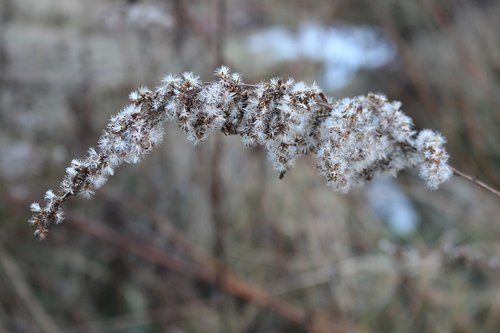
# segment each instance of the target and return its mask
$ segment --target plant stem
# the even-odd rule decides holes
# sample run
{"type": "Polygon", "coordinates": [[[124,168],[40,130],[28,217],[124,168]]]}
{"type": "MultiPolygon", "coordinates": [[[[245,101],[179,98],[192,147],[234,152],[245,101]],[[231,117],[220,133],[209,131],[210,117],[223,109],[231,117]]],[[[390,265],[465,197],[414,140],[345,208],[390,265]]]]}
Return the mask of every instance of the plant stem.
{"type": "Polygon", "coordinates": [[[463,178],[490,192],[494,194],[498,197],[500,197],[500,191],[497,190],[483,182],[478,180],[473,176],[471,176],[462,172],[451,166],[450,167],[455,175],[463,178]]]}

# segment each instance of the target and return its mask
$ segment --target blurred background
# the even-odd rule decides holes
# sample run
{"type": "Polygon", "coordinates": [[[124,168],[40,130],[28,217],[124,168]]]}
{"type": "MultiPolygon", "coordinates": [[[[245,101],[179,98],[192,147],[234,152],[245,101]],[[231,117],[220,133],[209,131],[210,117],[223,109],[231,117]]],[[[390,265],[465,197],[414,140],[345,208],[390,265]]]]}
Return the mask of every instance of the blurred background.
{"type": "Polygon", "coordinates": [[[456,176],[438,191],[429,192],[411,169],[394,178],[380,178],[345,195],[331,191],[317,173],[314,156],[300,158],[297,166],[280,181],[261,148],[246,148],[239,138],[214,134],[207,143],[195,148],[174,124],[169,124],[163,145],[138,165],[125,165],[90,202],[78,197],[66,206],[66,223],[52,230],[46,242],[36,242],[27,223],[30,202],[41,200],[47,188],[57,189],[67,164],[95,144],[109,117],[127,103],[128,92],[140,85],[156,86],[163,75],[190,70],[208,82],[215,67],[222,63],[243,74],[248,84],[280,75],[319,84],[327,94],[336,98],[378,92],[403,103],[403,110],[413,117],[417,128],[437,129],[447,137],[452,166],[500,188],[500,1],[491,0],[349,1],[135,0],[0,0],[0,332],[500,332],[500,200],[456,176]]]}

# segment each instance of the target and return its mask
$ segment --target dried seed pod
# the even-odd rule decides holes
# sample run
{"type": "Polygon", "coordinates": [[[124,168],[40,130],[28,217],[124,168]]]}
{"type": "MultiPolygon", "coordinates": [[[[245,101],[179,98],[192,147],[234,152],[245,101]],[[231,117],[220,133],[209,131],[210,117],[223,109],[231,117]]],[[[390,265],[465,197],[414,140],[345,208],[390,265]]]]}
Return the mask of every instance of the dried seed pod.
{"type": "Polygon", "coordinates": [[[448,155],[443,148],[445,141],[441,134],[426,129],[417,134],[414,130],[411,119],[400,110],[401,103],[388,101],[385,96],[373,94],[351,98],[345,98],[332,103],[317,86],[278,78],[254,85],[244,84],[240,74],[230,72],[229,68],[223,66],[215,71],[216,80],[203,84],[198,77],[191,73],[166,76],[159,87],[152,91],[143,86],[129,95],[131,103],[110,119],[98,142],[97,148],[90,148],[85,158],[72,161],[61,184],[58,194],[48,190],[45,197],[46,204],[43,208],[37,203],[31,204],[32,216],[29,221],[35,228],[35,236],[41,239],[46,237],[51,224],[61,223],[63,219],[62,204],[78,194],[89,197],[114,174],[114,169],[124,163],[137,163],[163,140],[163,124],[165,120],[173,121],[186,132],[188,139],[197,144],[204,142],[212,132],[220,130],[226,134],[241,135],[246,145],[264,145],[274,168],[281,177],[293,166],[297,157],[303,154],[315,153],[318,158],[318,169],[334,189],[345,191],[381,173],[395,174],[403,168],[418,167],[422,178],[430,189],[435,189],[453,174],[447,163],[448,155]]]}

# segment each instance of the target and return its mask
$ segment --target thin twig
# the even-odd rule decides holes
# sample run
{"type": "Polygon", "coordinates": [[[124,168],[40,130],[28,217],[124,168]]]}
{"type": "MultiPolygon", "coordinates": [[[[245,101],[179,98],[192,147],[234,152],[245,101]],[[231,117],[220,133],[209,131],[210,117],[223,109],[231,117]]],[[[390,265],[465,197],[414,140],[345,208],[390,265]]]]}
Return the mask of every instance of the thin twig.
{"type": "Polygon", "coordinates": [[[41,332],[52,333],[60,332],[60,331],[56,324],[37,299],[30,288],[23,273],[16,263],[15,260],[2,249],[0,249],[0,265],[8,278],[12,284],[13,289],[31,316],[34,323],[41,332]]]}
{"type": "MultiPolygon", "coordinates": [[[[213,232],[214,242],[212,252],[213,256],[221,263],[215,265],[217,284],[222,284],[226,272],[224,263],[226,259],[226,253],[225,240],[227,231],[228,219],[224,209],[223,200],[224,202],[225,187],[221,165],[221,160],[225,153],[224,145],[220,136],[216,136],[213,149],[211,156],[211,181],[209,185],[209,194],[211,206],[211,221],[214,228],[213,232]]],[[[224,52],[226,39],[227,11],[227,5],[226,0],[217,0],[215,4],[215,12],[216,24],[214,38],[214,55],[216,67],[222,66],[225,62],[225,57],[224,52]]],[[[225,302],[223,298],[217,297],[213,303],[217,309],[219,321],[219,330],[224,331],[234,331],[228,318],[225,314],[232,311],[232,303],[225,302]]]]}
{"type": "Polygon", "coordinates": [[[248,284],[231,273],[227,272],[226,273],[223,281],[217,281],[216,270],[212,267],[203,266],[201,262],[201,267],[197,267],[184,261],[170,255],[158,248],[150,244],[145,243],[133,237],[128,236],[110,228],[104,224],[93,221],[75,214],[68,214],[68,220],[71,220],[71,225],[93,236],[152,263],[162,266],[195,279],[204,281],[213,285],[217,285],[223,290],[229,294],[245,300],[255,305],[267,308],[299,326],[303,327],[312,332],[345,332],[344,323],[337,324],[332,322],[323,316],[309,318],[308,313],[302,309],[281,299],[274,297],[266,291],[252,286],[248,284]]]}
{"type": "Polygon", "coordinates": [[[497,190],[483,182],[479,180],[478,180],[474,177],[464,173],[451,166],[450,167],[454,174],[467,180],[488,191],[499,197],[500,197],[500,191],[497,190]]]}
{"type": "Polygon", "coordinates": [[[414,54],[407,42],[401,35],[396,24],[394,19],[390,16],[390,12],[384,2],[368,1],[367,4],[374,13],[385,30],[395,43],[402,58],[406,73],[410,79],[417,92],[419,98],[430,116],[435,120],[438,113],[438,107],[423,71],[415,59],[414,54]]]}
{"type": "MultiPolygon", "coordinates": [[[[180,230],[177,230],[174,223],[165,216],[155,211],[155,209],[135,199],[122,196],[118,203],[119,207],[125,211],[129,210],[138,212],[142,215],[147,217],[146,219],[154,224],[160,231],[165,239],[180,252],[182,252],[188,262],[193,262],[209,271],[214,272],[216,276],[214,285],[231,295],[241,297],[239,294],[232,293],[230,289],[226,289],[226,285],[224,279],[228,276],[229,281],[240,278],[227,265],[189,241],[180,230]],[[218,271],[222,266],[224,274],[223,280],[217,278],[218,271]]],[[[341,323],[335,323],[336,330],[332,331],[332,322],[324,312],[316,310],[314,312],[314,319],[309,320],[311,327],[315,327],[311,331],[323,332],[325,328],[327,332],[342,332],[347,328],[356,327],[352,322],[341,319],[341,323]]],[[[100,194],[107,200],[115,199],[119,197],[117,194],[109,191],[104,191],[100,194]]],[[[270,297],[277,297],[279,292],[274,288],[266,288],[269,292],[270,297]]],[[[252,298],[247,301],[253,303],[252,298]]],[[[240,280],[244,284],[247,282],[240,280]]],[[[273,311],[273,307],[268,307],[273,311]]]]}

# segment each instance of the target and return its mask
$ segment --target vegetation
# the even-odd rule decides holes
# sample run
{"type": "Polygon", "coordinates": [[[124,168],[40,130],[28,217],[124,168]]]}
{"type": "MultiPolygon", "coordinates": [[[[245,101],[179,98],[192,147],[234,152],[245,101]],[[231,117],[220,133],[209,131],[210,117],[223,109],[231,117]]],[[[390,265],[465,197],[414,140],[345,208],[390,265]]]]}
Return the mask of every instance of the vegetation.
{"type": "Polygon", "coordinates": [[[496,1],[463,1],[444,4],[439,1],[362,1],[189,2],[185,1],[3,0],[0,24],[0,215],[0,332],[416,332],[496,332],[500,326],[498,285],[500,281],[498,199],[493,188],[499,188],[499,45],[497,21],[500,7],[496,1]],[[254,34],[274,26],[299,35],[301,24],[314,22],[326,31],[360,26],[372,32],[373,44],[390,43],[394,50],[392,60],[376,67],[365,64],[334,91],[325,89],[323,57],[309,57],[307,52],[274,61],[270,51],[249,49],[246,42],[254,34]],[[157,149],[139,164],[122,167],[90,201],[78,200],[65,203],[65,225],[51,231],[45,242],[33,242],[26,207],[43,194],[47,186],[56,186],[68,163],[61,191],[47,192],[48,206],[32,205],[37,236],[45,236],[49,225],[61,218],[60,204],[79,192],[89,194],[104,183],[121,162],[136,162],[156,145],[157,149]],[[188,70],[198,75],[171,76],[153,91],[143,88],[130,95],[131,104],[112,117],[126,102],[124,97],[139,84],[154,85],[163,73],[181,73],[188,70]],[[398,166],[398,179],[376,177],[361,187],[353,186],[381,172],[381,160],[393,161],[400,155],[398,166]],[[453,173],[477,177],[489,192],[462,178],[452,177],[432,192],[415,179],[420,175],[431,188],[453,173]],[[345,150],[327,153],[326,138],[336,135],[346,140],[345,150]],[[398,115],[405,126],[384,126],[385,112],[398,115]],[[453,168],[449,170],[441,136],[427,129],[413,134],[413,129],[431,128],[442,132],[453,168]],[[221,68],[212,80],[212,71],[223,63],[244,74],[245,81],[221,68]],[[335,189],[349,189],[348,193],[332,191],[317,174],[316,165],[335,189]],[[289,76],[324,88],[283,80],[260,80],[289,76]],[[413,221],[407,229],[397,229],[390,221],[413,221]],[[365,132],[372,141],[358,141],[352,130],[365,132]],[[441,158],[426,160],[429,143],[441,158]],[[442,172],[436,179],[428,176],[437,164],[442,172]],[[207,141],[193,147],[179,126],[196,142],[207,141]],[[372,126],[354,116],[358,108],[372,126]],[[332,173],[332,160],[345,168],[332,173]],[[402,100],[405,114],[390,100],[402,100]],[[356,153],[364,154],[360,164],[352,163],[356,153]],[[272,105],[260,120],[265,100],[272,105]],[[126,150],[115,148],[125,139],[126,150]]]}

